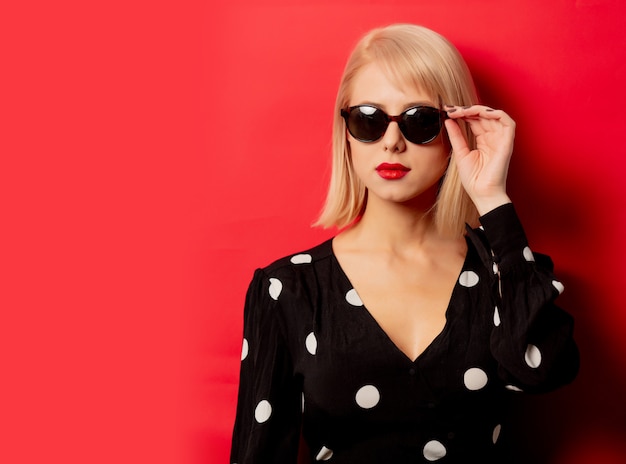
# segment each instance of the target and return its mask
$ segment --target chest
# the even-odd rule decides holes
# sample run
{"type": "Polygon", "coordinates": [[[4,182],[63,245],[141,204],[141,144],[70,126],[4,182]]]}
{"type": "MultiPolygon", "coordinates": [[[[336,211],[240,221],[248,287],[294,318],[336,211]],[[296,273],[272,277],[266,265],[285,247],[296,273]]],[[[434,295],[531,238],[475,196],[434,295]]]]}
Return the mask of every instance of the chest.
{"type": "Polygon", "coordinates": [[[367,288],[372,291],[363,291],[356,298],[355,285],[344,273],[332,273],[328,282],[321,282],[320,288],[324,289],[313,312],[316,316],[314,325],[303,330],[298,345],[302,347],[305,333],[308,341],[313,332],[316,342],[314,351],[295,349],[302,355],[296,355],[296,369],[303,377],[308,413],[354,416],[363,410],[354,407],[355,395],[365,387],[362,394],[372,389],[367,385],[373,385],[395,415],[407,413],[407,420],[438,401],[440,395],[468,394],[464,381],[467,370],[478,366],[492,378],[493,363],[489,350],[489,339],[492,311],[485,274],[467,263],[459,272],[475,272],[481,279],[476,285],[468,286],[460,283],[458,274],[443,286],[438,278],[425,279],[420,283],[397,274],[382,275],[378,285],[373,278],[367,288]],[[432,303],[434,309],[430,313],[421,307],[432,303]],[[407,283],[424,291],[406,289],[407,283]]]}
{"type": "Polygon", "coordinates": [[[363,303],[365,309],[380,328],[407,358],[414,360],[426,349],[443,329],[446,323],[446,313],[463,264],[463,256],[453,256],[442,265],[432,259],[421,262],[392,262],[383,259],[347,260],[341,265],[363,303]]]}

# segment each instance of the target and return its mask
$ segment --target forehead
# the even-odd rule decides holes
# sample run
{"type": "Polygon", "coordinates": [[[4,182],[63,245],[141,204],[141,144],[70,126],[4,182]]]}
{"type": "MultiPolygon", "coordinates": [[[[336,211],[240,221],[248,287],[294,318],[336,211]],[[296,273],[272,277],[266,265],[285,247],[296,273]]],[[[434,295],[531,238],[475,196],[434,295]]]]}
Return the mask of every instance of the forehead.
{"type": "Polygon", "coordinates": [[[393,75],[377,63],[373,62],[366,65],[357,72],[353,79],[349,104],[351,106],[366,103],[376,104],[384,110],[393,112],[402,110],[415,103],[426,103],[432,106],[438,106],[434,98],[419,85],[406,79],[402,79],[393,75]]]}

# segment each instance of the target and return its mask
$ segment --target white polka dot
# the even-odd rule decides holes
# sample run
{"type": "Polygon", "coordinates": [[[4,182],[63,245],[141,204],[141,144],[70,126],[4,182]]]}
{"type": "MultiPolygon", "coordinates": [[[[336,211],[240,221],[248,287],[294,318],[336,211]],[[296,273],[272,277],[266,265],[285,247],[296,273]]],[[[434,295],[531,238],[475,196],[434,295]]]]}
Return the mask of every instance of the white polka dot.
{"type": "Polygon", "coordinates": [[[560,295],[561,294],[562,294],[564,290],[564,285],[560,282],[556,280],[552,280],[552,285],[556,288],[560,295]]]}
{"type": "Polygon", "coordinates": [[[436,440],[432,440],[427,443],[424,447],[423,452],[424,457],[429,461],[434,461],[438,460],[442,458],[446,455],[446,449],[442,443],[436,440]]]}
{"type": "Polygon", "coordinates": [[[270,278],[269,280],[270,282],[269,293],[272,299],[277,300],[282,291],[283,286],[281,281],[275,278],[270,278]]]}
{"type": "Polygon", "coordinates": [[[534,256],[531,250],[528,246],[526,246],[523,251],[523,255],[526,261],[530,262],[534,262],[535,260],[534,256]]]}
{"type": "Polygon", "coordinates": [[[244,338],[243,341],[241,356],[241,361],[245,360],[248,355],[249,351],[249,345],[247,339],[244,338]]]}
{"type": "Polygon", "coordinates": [[[507,385],[504,387],[508,390],[516,392],[523,392],[523,390],[518,387],[517,387],[513,385],[507,385]]]}
{"type": "Polygon", "coordinates": [[[537,368],[541,364],[542,356],[540,351],[535,345],[529,344],[526,351],[525,356],[525,361],[529,367],[533,368],[537,368]]]}
{"type": "Polygon", "coordinates": [[[354,306],[363,306],[363,303],[360,298],[355,289],[351,289],[351,290],[347,292],[346,297],[347,302],[354,306]]]}
{"type": "Polygon", "coordinates": [[[496,327],[500,325],[501,323],[498,307],[496,305],[494,312],[493,318],[493,322],[496,327]]]}
{"type": "Polygon", "coordinates": [[[267,421],[270,417],[272,413],[272,408],[270,403],[266,400],[261,400],[258,404],[255,410],[255,418],[258,423],[263,423],[267,421]]]}
{"type": "Polygon", "coordinates": [[[499,423],[494,429],[492,435],[492,440],[493,444],[496,444],[500,435],[501,430],[501,426],[499,423]]]}
{"type": "Polygon", "coordinates": [[[494,275],[497,275],[499,271],[499,267],[498,267],[497,263],[494,262],[492,266],[494,275]]]}
{"type": "Polygon", "coordinates": [[[479,390],[486,386],[488,381],[487,375],[482,369],[478,368],[470,368],[465,372],[464,377],[464,383],[467,389],[474,391],[479,390]]]}
{"type": "Polygon", "coordinates": [[[329,449],[325,446],[323,446],[319,452],[316,457],[316,461],[326,461],[332,458],[333,454],[333,451],[329,449]]]}
{"type": "Polygon", "coordinates": [[[290,260],[292,264],[307,264],[312,262],[312,256],[308,254],[297,254],[299,255],[294,255],[290,260]]]}
{"type": "Polygon", "coordinates": [[[313,332],[311,332],[307,337],[305,341],[305,343],[307,350],[310,354],[314,355],[316,354],[317,346],[317,340],[313,332]]]}
{"type": "Polygon", "coordinates": [[[375,407],[379,403],[380,399],[380,394],[377,388],[371,385],[366,385],[359,389],[357,393],[355,398],[357,403],[361,408],[368,409],[375,407]]]}
{"type": "Polygon", "coordinates": [[[465,271],[463,272],[462,272],[459,278],[459,283],[463,286],[468,287],[472,287],[476,285],[479,281],[479,277],[478,276],[475,272],[471,271],[465,271]]]}

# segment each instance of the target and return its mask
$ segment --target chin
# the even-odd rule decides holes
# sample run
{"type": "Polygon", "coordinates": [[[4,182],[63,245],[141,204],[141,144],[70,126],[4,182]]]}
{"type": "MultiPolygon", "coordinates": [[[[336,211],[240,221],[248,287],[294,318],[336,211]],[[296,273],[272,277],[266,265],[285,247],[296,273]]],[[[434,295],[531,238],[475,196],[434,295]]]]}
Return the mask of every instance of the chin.
{"type": "Polygon", "coordinates": [[[416,207],[425,205],[432,206],[437,198],[428,190],[416,193],[399,193],[379,196],[380,199],[387,202],[400,204],[408,206],[414,206],[416,207]]]}

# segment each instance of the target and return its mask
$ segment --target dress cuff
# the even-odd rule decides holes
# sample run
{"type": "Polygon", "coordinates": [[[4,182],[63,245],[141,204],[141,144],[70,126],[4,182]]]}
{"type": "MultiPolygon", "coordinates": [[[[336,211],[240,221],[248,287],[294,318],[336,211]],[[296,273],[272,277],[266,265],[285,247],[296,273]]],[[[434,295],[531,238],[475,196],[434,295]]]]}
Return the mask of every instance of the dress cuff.
{"type": "Polygon", "coordinates": [[[517,263],[531,260],[532,253],[528,247],[528,242],[523,228],[512,203],[508,203],[494,209],[479,218],[487,239],[494,255],[493,258],[501,270],[507,269],[513,266],[517,263]]]}

